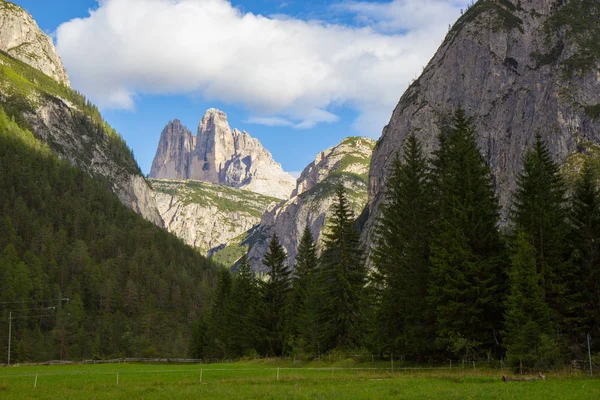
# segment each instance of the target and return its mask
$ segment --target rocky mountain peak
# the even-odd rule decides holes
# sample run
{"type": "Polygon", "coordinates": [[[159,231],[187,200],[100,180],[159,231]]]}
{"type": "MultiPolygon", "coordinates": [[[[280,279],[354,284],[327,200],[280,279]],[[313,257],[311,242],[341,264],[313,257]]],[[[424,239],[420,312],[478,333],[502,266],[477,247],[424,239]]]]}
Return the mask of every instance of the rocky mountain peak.
{"type": "Polygon", "coordinates": [[[31,15],[22,8],[15,4],[4,0],[0,0],[0,50],[5,52],[11,56],[41,71],[66,86],[70,86],[70,82],[66,71],[50,37],[41,30],[31,15]]]}
{"type": "Polygon", "coordinates": [[[190,180],[196,180],[249,190],[265,195],[283,199],[288,198],[295,185],[295,179],[282,170],[281,164],[274,161],[272,156],[262,145],[258,139],[252,137],[246,132],[230,128],[226,114],[222,111],[213,108],[206,111],[198,126],[197,136],[193,136],[187,129],[178,125],[176,129],[170,129],[170,124],[163,130],[150,174],[151,178],[190,180]]]}

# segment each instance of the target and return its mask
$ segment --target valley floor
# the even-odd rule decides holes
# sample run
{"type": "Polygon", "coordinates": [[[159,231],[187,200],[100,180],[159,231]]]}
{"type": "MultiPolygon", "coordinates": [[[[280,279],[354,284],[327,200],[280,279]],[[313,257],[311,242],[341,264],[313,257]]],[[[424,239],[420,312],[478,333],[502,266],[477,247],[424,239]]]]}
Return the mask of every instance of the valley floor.
{"type": "Polygon", "coordinates": [[[188,365],[153,365],[131,364],[52,366],[28,366],[0,368],[0,398],[7,399],[188,399],[423,399],[600,399],[600,379],[589,378],[579,373],[549,373],[546,381],[503,383],[500,378],[507,371],[493,370],[402,370],[392,373],[383,365],[366,363],[360,364],[337,364],[313,363],[293,366],[291,362],[247,362],[249,363],[188,365]]]}

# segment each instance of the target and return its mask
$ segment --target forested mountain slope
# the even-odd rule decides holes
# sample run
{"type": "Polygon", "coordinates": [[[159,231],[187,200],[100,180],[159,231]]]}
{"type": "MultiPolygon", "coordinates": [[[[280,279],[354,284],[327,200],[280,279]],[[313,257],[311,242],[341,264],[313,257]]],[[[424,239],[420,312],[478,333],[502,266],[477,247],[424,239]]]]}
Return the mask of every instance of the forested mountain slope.
{"type": "Polygon", "coordinates": [[[9,310],[13,310],[13,361],[30,361],[60,358],[67,359],[114,356],[153,356],[183,356],[187,354],[191,323],[210,301],[215,272],[213,264],[180,240],[144,219],[123,205],[105,185],[56,156],[51,150],[52,145],[43,143],[0,109],[0,235],[0,327],[0,354],[7,354],[9,310]],[[62,298],[71,299],[66,305],[62,298]]]}
{"type": "Polygon", "coordinates": [[[40,139],[48,144],[53,152],[106,184],[121,200],[124,204],[159,226],[163,225],[150,189],[143,177],[131,150],[120,136],[102,118],[97,108],[84,97],[68,86],[68,78],[51,40],[37,26],[30,15],[17,5],[0,0],[0,103],[8,115],[13,117],[21,127],[26,127],[40,139]]]}

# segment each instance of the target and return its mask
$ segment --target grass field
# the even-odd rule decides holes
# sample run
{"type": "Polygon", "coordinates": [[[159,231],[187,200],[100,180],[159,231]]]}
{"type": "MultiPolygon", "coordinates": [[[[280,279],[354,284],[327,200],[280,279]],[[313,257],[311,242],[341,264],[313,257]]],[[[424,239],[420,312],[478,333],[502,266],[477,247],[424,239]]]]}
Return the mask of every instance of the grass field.
{"type": "Polygon", "coordinates": [[[119,364],[52,366],[24,366],[0,368],[0,399],[222,399],[472,399],[600,399],[600,379],[589,378],[580,373],[574,374],[565,373],[547,374],[547,381],[503,383],[500,378],[506,372],[483,369],[421,370],[397,370],[392,374],[384,364],[324,363],[293,364],[289,362],[258,362],[199,365],[167,365],[119,364]],[[37,388],[33,387],[37,374],[37,388]]]}

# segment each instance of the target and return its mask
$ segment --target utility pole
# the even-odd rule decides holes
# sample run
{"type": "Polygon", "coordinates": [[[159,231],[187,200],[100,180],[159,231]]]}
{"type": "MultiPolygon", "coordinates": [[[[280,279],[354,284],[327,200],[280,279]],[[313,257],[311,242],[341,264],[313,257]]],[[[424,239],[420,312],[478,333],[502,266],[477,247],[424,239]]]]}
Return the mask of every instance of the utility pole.
{"type": "Polygon", "coordinates": [[[591,355],[591,348],[590,343],[591,337],[590,339],[590,335],[588,332],[587,337],[588,352],[589,366],[590,372],[590,376],[593,376],[592,362],[591,355]]]}
{"type": "Polygon", "coordinates": [[[9,332],[8,351],[8,365],[10,365],[11,355],[11,344],[12,326],[12,311],[10,311],[9,314],[9,332]]]}
{"type": "MultiPolygon", "coordinates": [[[[50,306],[52,307],[36,308],[12,310],[9,311],[9,328],[8,345],[8,349],[7,364],[10,365],[11,359],[11,353],[12,331],[12,311],[22,311],[45,310],[49,310],[56,311],[56,306],[50,306]]],[[[9,304],[22,303],[24,302],[7,302],[5,303],[0,303],[0,305],[5,304],[9,304]]],[[[58,299],[62,302],[69,302],[69,298],[58,299]]],[[[16,317],[19,318],[33,318],[34,316],[22,316],[24,317],[16,317]]],[[[35,316],[35,317],[42,317],[46,315],[44,315],[35,316]]]]}

